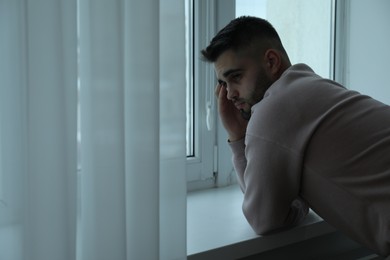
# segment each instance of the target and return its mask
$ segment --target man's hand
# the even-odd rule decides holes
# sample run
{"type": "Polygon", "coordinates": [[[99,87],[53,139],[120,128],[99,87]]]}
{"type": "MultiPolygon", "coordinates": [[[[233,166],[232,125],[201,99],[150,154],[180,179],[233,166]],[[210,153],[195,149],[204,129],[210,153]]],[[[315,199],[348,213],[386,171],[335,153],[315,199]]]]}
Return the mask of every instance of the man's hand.
{"type": "Polygon", "coordinates": [[[219,115],[224,126],[227,132],[229,137],[229,141],[236,141],[241,139],[245,137],[246,129],[248,121],[244,119],[239,110],[235,107],[233,102],[227,99],[227,91],[225,87],[221,84],[217,84],[215,91],[216,96],[218,101],[218,107],[219,115]]]}

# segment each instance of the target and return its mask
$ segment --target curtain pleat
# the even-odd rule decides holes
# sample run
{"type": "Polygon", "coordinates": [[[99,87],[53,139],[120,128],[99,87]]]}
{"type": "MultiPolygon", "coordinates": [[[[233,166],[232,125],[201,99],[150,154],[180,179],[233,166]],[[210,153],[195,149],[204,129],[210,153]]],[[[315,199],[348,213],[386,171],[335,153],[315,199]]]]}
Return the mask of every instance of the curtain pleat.
{"type": "Polygon", "coordinates": [[[76,200],[74,195],[76,183],[76,152],[77,116],[76,112],[77,90],[77,62],[75,53],[77,41],[76,34],[76,1],[57,1],[38,0],[25,2],[26,24],[26,129],[26,138],[25,149],[26,155],[24,179],[24,247],[26,259],[71,259],[75,257],[76,200]]]}
{"type": "Polygon", "coordinates": [[[160,259],[186,259],[186,196],[187,192],[186,183],[186,165],[185,166],[186,154],[185,126],[186,118],[186,90],[185,86],[186,82],[185,73],[186,62],[185,57],[186,48],[185,35],[185,8],[183,0],[165,0],[160,2],[160,10],[159,43],[160,59],[159,63],[160,69],[160,106],[159,108],[160,114],[160,192],[159,196],[160,202],[160,259]]]}
{"type": "Polygon", "coordinates": [[[80,121],[81,144],[80,162],[81,168],[80,175],[81,183],[80,195],[81,199],[80,238],[80,250],[81,259],[125,259],[126,254],[125,245],[125,202],[124,179],[124,130],[123,117],[124,111],[123,90],[123,51],[121,23],[122,17],[120,1],[90,0],[80,0],[79,26],[80,56],[79,62],[80,70],[80,121]]]}
{"type": "Polygon", "coordinates": [[[125,90],[124,94],[125,106],[125,133],[126,180],[127,240],[133,243],[127,243],[128,259],[135,259],[144,257],[146,259],[157,259],[159,255],[159,158],[159,92],[159,4],[152,0],[133,2],[125,1],[124,10],[125,14],[124,27],[124,50],[125,90]]]}

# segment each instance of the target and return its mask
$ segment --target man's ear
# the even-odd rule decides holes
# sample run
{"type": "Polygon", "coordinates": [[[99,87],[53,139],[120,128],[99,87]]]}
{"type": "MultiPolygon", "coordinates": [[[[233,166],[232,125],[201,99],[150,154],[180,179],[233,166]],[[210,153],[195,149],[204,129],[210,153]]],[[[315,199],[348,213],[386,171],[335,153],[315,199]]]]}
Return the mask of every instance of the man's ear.
{"type": "Polygon", "coordinates": [[[279,73],[281,67],[282,59],[280,53],[274,49],[268,49],[265,53],[265,59],[268,70],[273,76],[277,76],[279,73]]]}

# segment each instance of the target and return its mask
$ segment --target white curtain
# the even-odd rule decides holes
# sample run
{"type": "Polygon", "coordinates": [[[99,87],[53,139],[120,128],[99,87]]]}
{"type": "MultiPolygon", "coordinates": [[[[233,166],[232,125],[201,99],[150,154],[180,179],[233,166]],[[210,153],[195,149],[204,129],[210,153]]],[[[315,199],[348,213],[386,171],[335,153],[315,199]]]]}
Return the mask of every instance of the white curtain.
{"type": "Polygon", "coordinates": [[[185,46],[184,0],[0,0],[0,218],[0,260],[62,260],[182,259],[186,259],[186,195],[185,172],[185,46]]]}

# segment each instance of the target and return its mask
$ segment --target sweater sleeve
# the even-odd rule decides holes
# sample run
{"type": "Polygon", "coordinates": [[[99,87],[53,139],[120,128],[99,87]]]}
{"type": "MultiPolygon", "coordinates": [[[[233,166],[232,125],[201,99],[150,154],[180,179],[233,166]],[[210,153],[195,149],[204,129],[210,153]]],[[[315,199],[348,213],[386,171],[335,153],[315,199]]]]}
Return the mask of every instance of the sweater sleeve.
{"type": "Polygon", "coordinates": [[[308,214],[308,207],[306,202],[298,197],[300,186],[300,166],[302,158],[297,154],[287,148],[255,136],[247,135],[245,145],[243,140],[238,141],[230,144],[233,154],[233,162],[241,188],[244,193],[243,212],[247,220],[257,234],[265,234],[274,230],[291,226],[300,222],[308,214]]]}
{"type": "Polygon", "coordinates": [[[231,142],[229,140],[229,144],[233,154],[232,159],[233,164],[237,175],[237,180],[240,186],[241,190],[245,193],[245,191],[244,174],[247,162],[245,155],[245,146],[244,139],[242,139],[237,141],[231,142]]]}

